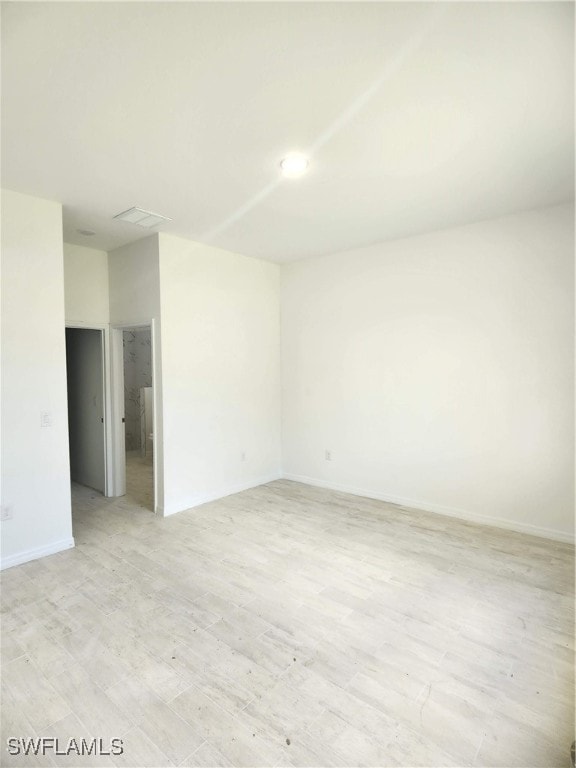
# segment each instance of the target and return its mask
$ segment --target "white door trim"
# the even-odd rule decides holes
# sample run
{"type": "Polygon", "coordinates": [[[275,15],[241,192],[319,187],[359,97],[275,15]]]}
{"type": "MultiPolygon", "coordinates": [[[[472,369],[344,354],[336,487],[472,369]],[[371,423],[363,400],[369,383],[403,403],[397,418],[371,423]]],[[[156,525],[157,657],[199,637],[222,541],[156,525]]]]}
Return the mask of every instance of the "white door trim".
{"type": "Polygon", "coordinates": [[[111,365],[111,434],[111,445],[110,456],[112,468],[112,479],[110,495],[115,497],[125,495],[126,491],[125,437],[124,413],[125,409],[124,400],[124,367],[123,344],[123,329],[110,326],[110,333],[111,351],[110,355],[111,365]]]}

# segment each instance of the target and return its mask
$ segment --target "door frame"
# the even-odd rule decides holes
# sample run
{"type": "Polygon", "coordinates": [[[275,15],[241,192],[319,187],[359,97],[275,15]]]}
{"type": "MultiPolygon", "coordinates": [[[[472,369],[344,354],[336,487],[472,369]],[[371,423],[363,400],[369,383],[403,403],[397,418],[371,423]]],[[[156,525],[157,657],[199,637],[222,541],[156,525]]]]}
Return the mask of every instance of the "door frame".
{"type": "Polygon", "coordinates": [[[158,424],[161,404],[156,372],[155,323],[154,318],[136,321],[110,324],[110,384],[111,406],[110,455],[113,480],[110,495],[119,496],[126,494],[125,430],[124,415],[125,408],[124,397],[124,367],[123,334],[126,330],[149,328],[151,333],[151,365],[154,409],[153,420],[153,432],[154,436],[153,455],[154,513],[159,513],[159,479],[158,474],[160,449],[158,424]]]}
{"type": "Polygon", "coordinates": [[[85,330],[95,330],[101,332],[102,370],[103,412],[104,442],[104,495],[108,497],[116,495],[113,491],[114,468],[112,462],[112,449],[111,430],[112,426],[111,403],[111,389],[110,385],[111,379],[110,352],[109,326],[105,324],[90,324],[66,321],[65,328],[85,330]]]}

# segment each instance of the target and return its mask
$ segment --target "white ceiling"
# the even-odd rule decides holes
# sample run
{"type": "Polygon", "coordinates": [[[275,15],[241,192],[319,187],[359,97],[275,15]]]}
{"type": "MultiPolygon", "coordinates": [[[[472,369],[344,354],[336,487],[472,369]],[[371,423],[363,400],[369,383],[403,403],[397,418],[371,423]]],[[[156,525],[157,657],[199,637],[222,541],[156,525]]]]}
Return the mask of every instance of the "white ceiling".
{"type": "Polygon", "coordinates": [[[574,5],[570,3],[394,3],[390,2],[310,3],[26,3],[3,3],[2,102],[3,113],[2,182],[4,187],[63,202],[66,241],[108,250],[149,234],[147,230],[111,219],[116,214],[136,205],[174,219],[161,230],[245,254],[281,262],[345,249],[573,199],[574,137],[574,5]],[[310,173],[300,180],[279,179],[278,162],[289,149],[311,153],[310,173]],[[79,227],[97,232],[92,238],[78,234],[79,227]]]}

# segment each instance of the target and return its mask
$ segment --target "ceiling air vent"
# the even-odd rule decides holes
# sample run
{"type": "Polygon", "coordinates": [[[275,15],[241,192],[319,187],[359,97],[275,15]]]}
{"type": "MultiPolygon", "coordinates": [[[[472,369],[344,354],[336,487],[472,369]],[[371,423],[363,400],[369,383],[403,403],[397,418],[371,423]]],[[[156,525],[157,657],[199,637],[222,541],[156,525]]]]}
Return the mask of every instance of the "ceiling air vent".
{"type": "Polygon", "coordinates": [[[114,216],[113,218],[135,224],[150,229],[163,222],[172,221],[170,218],[135,207],[114,216]]]}

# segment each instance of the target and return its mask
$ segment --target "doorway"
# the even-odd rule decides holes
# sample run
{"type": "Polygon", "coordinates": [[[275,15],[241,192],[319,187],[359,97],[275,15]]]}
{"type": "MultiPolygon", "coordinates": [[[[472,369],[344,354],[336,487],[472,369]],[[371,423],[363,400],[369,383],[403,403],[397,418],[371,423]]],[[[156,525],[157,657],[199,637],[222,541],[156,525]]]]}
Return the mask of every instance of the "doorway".
{"type": "Polygon", "coordinates": [[[161,472],[157,473],[160,451],[155,436],[161,407],[155,385],[155,327],[153,319],[146,323],[117,326],[66,326],[67,378],[71,480],[110,497],[128,496],[127,501],[135,506],[161,514],[161,472]],[[127,444],[126,437],[126,412],[130,419],[127,444]],[[132,401],[126,409],[127,394],[132,401]]]}
{"type": "Polygon", "coordinates": [[[103,494],[106,492],[106,452],[104,378],[104,342],[102,330],[79,328],[66,328],[66,350],[69,440],[71,480],[80,484],[96,490],[103,494]]]}
{"type": "Polygon", "coordinates": [[[154,512],[154,404],[152,350],[152,335],[150,325],[122,329],[124,416],[124,440],[126,483],[126,495],[140,506],[154,512]]]}

